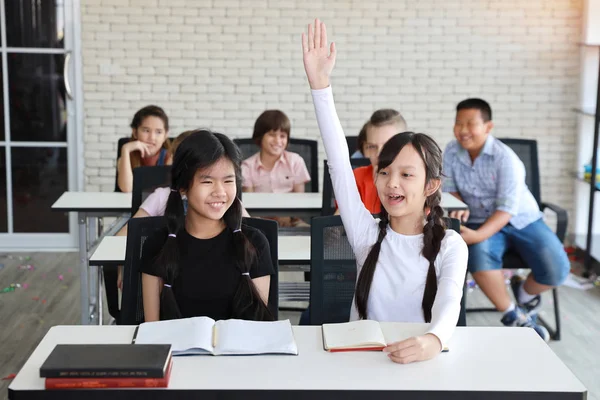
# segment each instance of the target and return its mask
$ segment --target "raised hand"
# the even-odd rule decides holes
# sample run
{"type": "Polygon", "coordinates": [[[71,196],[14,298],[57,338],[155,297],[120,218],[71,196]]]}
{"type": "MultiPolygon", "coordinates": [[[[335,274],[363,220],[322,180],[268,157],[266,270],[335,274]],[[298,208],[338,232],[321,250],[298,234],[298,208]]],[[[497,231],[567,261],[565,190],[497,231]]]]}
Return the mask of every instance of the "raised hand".
{"type": "Polygon", "coordinates": [[[315,19],[314,28],[312,24],[308,24],[308,35],[302,33],[303,61],[305,70],[311,89],[322,89],[329,86],[329,77],[334,67],[336,54],[335,45],[333,42],[328,47],[326,25],[318,19],[315,19]]]}

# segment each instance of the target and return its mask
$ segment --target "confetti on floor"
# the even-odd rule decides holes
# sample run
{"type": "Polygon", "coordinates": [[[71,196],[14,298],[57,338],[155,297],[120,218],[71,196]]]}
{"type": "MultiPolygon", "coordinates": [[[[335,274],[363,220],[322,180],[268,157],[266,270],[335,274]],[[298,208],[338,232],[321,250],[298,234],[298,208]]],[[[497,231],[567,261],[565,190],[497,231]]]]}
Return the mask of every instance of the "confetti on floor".
{"type": "Polygon", "coordinates": [[[10,374],[0,379],[3,380],[11,380],[15,378],[16,376],[16,374],[12,373],[14,374],[10,374]]]}
{"type": "Polygon", "coordinates": [[[63,275],[58,275],[58,279],[61,281],[65,280],[64,279],[63,275]]]}

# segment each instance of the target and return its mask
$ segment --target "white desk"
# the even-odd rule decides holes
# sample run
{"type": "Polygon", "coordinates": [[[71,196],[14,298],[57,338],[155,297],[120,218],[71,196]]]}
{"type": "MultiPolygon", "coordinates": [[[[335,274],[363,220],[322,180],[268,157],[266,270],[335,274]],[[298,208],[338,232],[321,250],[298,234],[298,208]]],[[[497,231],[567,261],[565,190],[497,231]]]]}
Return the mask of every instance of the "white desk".
{"type": "MultiPolygon", "coordinates": [[[[126,236],[106,236],[101,240],[99,245],[89,259],[89,264],[94,266],[111,265],[123,265],[125,259],[126,247],[126,236]]],[[[310,263],[310,236],[278,236],[278,248],[279,262],[284,265],[293,264],[310,263]]]]}
{"type": "MultiPolygon", "coordinates": [[[[39,377],[39,368],[56,344],[130,343],[135,328],[131,326],[58,326],[50,329],[9,386],[8,395],[10,400],[81,399],[178,399],[182,398],[223,399],[375,399],[464,399],[581,400],[586,398],[587,390],[582,384],[533,330],[525,328],[485,327],[457,328],[449,344],[450,350],[429,361],[404,365],[394,364],[381,352],[328,353],[323,350],[321,328],[311,326],[293,327],[299,351],[299,356],[199,356],[175,357],[169,389],[140,389],[44,390],[44,379],[39,377]],[[524,371],[517,362],[521,359],[527,360],[527,367],[524,371]]],[[[402,324],[390,324],[383,328],[387,330],[402,330],[402,324]]]]}
{"type": "MultiPolygon", "coordinates": [[[[77,212],[77,217],[79,229],[79,247],[81,320],[82,324],[101,323],[102,313],[97,312],[102,308],[101,284],[100,271],[96,266],[90,274],[88,262],[89,253],[96,243],[98,235],[96,224],[96,218],[113,216],[118,217],[129,215],[131,208],[131,193],[97,192],[65,192],[52,206],[52,211],[65,212],[77,212]]],[[[111,235],[126,221],[121,219],[106,234],[111,235]]]]}
{"type": "MultiPolygon", "coordinates": [[[[242,202],[251,216],[316,216],[320,215],[322,208],[322,193],[242,193],[242,202]]],[[[442,193],[441,207],[448,211],[467,209],[467,205],[453,196],[449,193],[442,193]]]]}

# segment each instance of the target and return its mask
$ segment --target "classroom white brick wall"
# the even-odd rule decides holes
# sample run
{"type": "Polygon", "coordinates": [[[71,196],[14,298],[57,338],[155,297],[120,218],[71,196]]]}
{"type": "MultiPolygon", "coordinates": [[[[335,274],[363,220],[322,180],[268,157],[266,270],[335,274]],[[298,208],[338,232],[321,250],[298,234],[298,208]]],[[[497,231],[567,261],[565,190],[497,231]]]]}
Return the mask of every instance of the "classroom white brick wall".
{"type": "Polygon", "coordinates": [[[570,173],[575,170],[576,117],[571,108],[576,104],[579,81],[579,48],[582,4],[580,0],[458,0],[376,0],[82,0],[82,39],[84,88],[85,166],[86,190],[113,191],[117,139],[130,134],[129,124],[135,110],[152,103],[162,106],[170,117],[172,137],[189,128],[208,127],[235,137],[250,137],[255,118],[266,108],[280,108],[292,119],[292,136],[317,139],[319,135],[302,63],[300,34],[316,15],[327,23],[329,35],[336,43],[339,54],[333,80],[338,111],[347,135],[355,135],[374,109],[389,107],[402,111],[411,130],[429,133],[444,147],[452,138],[455,104],[469,96],[483,97],[493,105],[496,136],[533,138],[539,141],[543,199],[572,209],[574,186],[570,173]]]}

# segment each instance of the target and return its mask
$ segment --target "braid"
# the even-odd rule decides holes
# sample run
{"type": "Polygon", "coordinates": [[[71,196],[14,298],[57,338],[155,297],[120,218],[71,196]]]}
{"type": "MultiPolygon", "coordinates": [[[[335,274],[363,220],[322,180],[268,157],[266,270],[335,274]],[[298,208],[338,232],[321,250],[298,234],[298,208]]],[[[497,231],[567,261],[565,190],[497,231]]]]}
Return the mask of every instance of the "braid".
{"type": "Polygon", "coordinates": [[[429,265],[424,292],[422,306],[425,322],[431,322],[433,305],[437,292],[437,278],[435,268],[435,260],[441,247],[441,243],[445,235],[445,225],[443,219],[443,211],[440,206],[441,196],[441,192],[438,190],[427,198],[426,205],[430,210],[426,220],[426,223],[423,229],[423,239],[424,243],[422,251],[422,255],[429,261],[429,265]]]}
{"type": "Polygon", "coordinates": [[[373,279],[376,266],[379,256],[382,242],[387,234],[387,227],[389,222],[387,212],[383,206],[380,213],[379,232],[377,242],[372,247],[362,267],[357,281],[356,290],[356,305],[360,319],[368,319],[367,307],[370,290],[373,279]]]}

